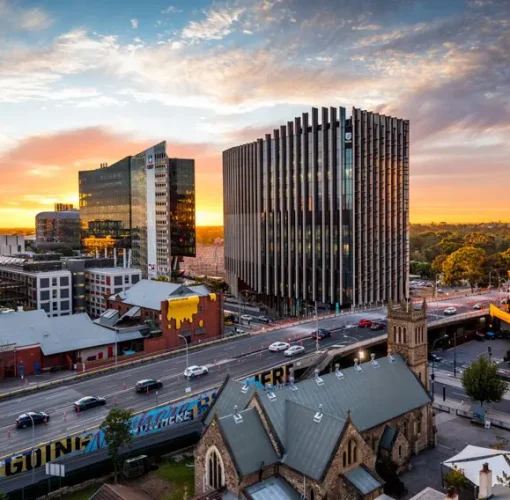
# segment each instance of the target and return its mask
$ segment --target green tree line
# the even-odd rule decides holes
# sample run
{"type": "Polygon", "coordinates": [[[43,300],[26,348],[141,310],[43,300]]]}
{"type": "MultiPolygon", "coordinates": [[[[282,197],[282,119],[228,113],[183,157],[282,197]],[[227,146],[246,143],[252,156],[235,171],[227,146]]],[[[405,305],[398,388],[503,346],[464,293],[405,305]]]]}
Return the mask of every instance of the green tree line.
{"type": "Polygon", "coordinates": [[[477,286],[498,285],[499,280],[507,279],[510,268],[510,224],[499,223],[487,224],[470,224],[458,225],[441,223],[428,225],[411,225],[410,244],[410,273],[419,275],[424,278],[432,279],[441,274],[444,285],[457,286],[462,280],[466,281],[473,287],[477,286]]]}

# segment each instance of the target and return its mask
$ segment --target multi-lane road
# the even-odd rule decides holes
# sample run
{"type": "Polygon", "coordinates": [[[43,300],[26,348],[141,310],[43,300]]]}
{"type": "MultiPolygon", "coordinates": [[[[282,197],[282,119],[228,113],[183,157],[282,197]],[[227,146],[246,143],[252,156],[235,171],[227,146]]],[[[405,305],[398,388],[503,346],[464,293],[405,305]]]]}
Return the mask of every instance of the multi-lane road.
{"type": "MultiPolygon", "coordinates": [[[[65,383],[57,388],[45,390],[0,403],[0,455],[4,456],[68,434],[73,434],[100,424],[112,407],[117,406],[138,411],[186,396],[187,387],[194,393],[220,385],[226,374],[239,378],[276,366],[284,359],[283,353],[272,353],[267,350],[268,344],[281,340],[293,342],[303,342],[306,356],[315,351],[316,343],[309,336],[315,328],[315,321],[284,327],[273,331],[209,346],[189,353],[189,365],[203,365],[209,367],[209,375],[188,382],[183,375],[187,362],[185,353],[144,365],[124,369],[76,383],[65,383]],[[25,411],[46,411],[50,416],[49,424],[36,426],[34,434],[31,429],[16,430],[13,425],[17,417],[25,411]],[[73,402],[87,395],[95,395],[107,398],[107,405],[76,414],[72,406],[73,402]],[[158,378],[165,384],[158,393],[136,394],[133,388],[137,381],[146,378],[158,378]]],[[[348,345],[379,335],[385,332],[356,327],[361,318],[376,320],[384,319],[386,315],[384,308],[365,312],[319,320],[319,326],[333,330],[332,338],[320,342],[321,348],[341,344],[348,345]]],[[[429,304],[429,319],[443,317],[443,310],[449,306],[455,306],[459,313],[470,311],[475,302],[486,302],[491,296],[447,300],[429,304]]]]}

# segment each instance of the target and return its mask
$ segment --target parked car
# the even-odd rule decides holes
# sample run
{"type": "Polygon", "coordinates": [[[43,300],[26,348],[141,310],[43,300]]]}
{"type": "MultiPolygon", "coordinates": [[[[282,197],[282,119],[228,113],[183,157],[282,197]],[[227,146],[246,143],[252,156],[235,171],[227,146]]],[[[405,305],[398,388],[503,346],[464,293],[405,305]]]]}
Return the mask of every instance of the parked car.
{"type": "Polygon", "coordinates": [[[29,427],[41,424],[49,422],[50,417],[47,413],[43,412],[28,412],[20,415],[16,420],[16,428],[24,428],[29,427]]]}
{"type": "Polygon", "coordinates": [[[284,351],[284,355],[288,357],[291,357],[296,355],[301,354],[305,351],[305,348],[302,346],[295,345],[284,351]]]}
{"type": "Polygon", "coordinates": [[[332,336],[332,332],[329,330],[321,328],[311,334],[312,338],[321,340],[332,336]]]}
{"type": "Polygon", "coordinates": [[[209,372],[208,368],[204,366],[198,366],[194,365],[187,368],[184,372],[185,377],[189,378],[188,379],[197,377],[205,375],[207,375],[209,372]]]}
{"type": "Polygon", "coordinates": [[[161,389],[163,386],[163,382],[159,380],[150,379],[146,379],[144,380],[138,381],[135,386],[135,388],[136,392],[141,393],[145,393],[149,391],[161,389]]]}
{"type": "Polygon", "coordinates": [[[272,322],[273,321],[270,317],[266,316],[261,316],[257,318],[260,319],[258,320],[267,324],[272,322]]]}
{"type": "Polygon", "coordinates": [[[372,326],[372,321],[367,319],[362,319],[358,322],[358,326],[364,328],[366,327],[369,328],[372,326]]]}
{"type": "Polygon", "coordinates": [[[274,352],[278,352],[287,350],[290,346],[290,344],[285,342],[273,342],[269,347],[269,351],[274,352]]]}
{"type": "Polygon", "coordinates": [[[482,309],[482,305],[479,303],[477,303],[473,305],[473,310],[480,310],[482,309]]]}
{"type": "Polygon", "coordinates": [[[482,332],[477,331],[474,336],[474,339],[478,341],[484,341],[485,339],[486,338],[484,333],[482,332]]]}
{"type": "Polygon", "coordinates": [[[444,315],[448,316],[455,315],[457,312],[456,308],[452,306],[450,306],[443,310],[444,315]]]}
{"type": "Polygon", "coordinates": [[[95,396],[88,396],[80,399],[73,404],[75,411],[81,411],[89,409],[95,407],[99,406],[103,406],[106,404],[106,400],[103,398],[95,396]]]}
{"type": "Polygon", "coordinates": [[[496,333],[492,331],[487,331],[486,334],[486,338],[490,340],[492,340],[496,338],[496,333]]]}
{"type": "Polygon", "coordinates": [[[384,323],[378,322],[374,322],[370,327],[371,330],[376,331],[380,330],[384,330],[386,326],[384,323]]]}
{"type": "Polygon", "coordinates": [[[431,362],[439,362],[443,359],[437,355],[432,353],[428,353],[428,361],[431,362]]]}
{"type": "Polygon", "coordinates": [[[241,315],[240,319],[243,321],[249,322],[253,320],[253,318],[252,316],[247,314],[242,314],[244,315],[241,315]]]}

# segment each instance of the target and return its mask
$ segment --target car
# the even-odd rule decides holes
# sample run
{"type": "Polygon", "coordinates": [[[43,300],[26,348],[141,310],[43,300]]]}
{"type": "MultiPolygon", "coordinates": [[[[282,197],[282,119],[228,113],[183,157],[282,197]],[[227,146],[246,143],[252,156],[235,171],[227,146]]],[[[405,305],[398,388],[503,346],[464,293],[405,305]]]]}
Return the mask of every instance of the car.
{"type": "Polygon", "coordinates": [[[371,330],[376,331],[380,330],[384,330],[386,326],[384,323],[378,322],[374,322],[370,327],[371,330]]]}
{"type": "Polygon", "coordinates": [[[241,315],[240,319],[243,321],[249,322],[253,320],[253,317],[247,314],[242,314],[244,315],[241,315]]]}
{"type": "Polygon", "coordinates": [[[312,338],[321,340],[325,338],[331,337],[332,333],[331,331],[326,329],[321,328],[316,331],[313,332],[311,336],[312,338]]]}
{"type": "Polygon", "coordinates": [[[242,334],[246,333],[246,330],[245,330],[241,328],[235,327],[234,329],[234,333],[237,334],[242,334]]]}
{"type": "Polygon", "coordinates": [[[482,305],[479,303],[475,303],[473,306],[473,310],[478,310],[482,309],[482,305]]]}
{"type": "Polygon", "coordinates": [[[305,350],[305,348],[303,346],[295,345],[284,351],[284,355],[290,357],[303,353],[305,350]]]}
{"type": "Polygon", "coordinates": [[[260,316],[259,315],[258,320],[267,324],[272,322],[273,321],[270,317],[266,316],[260,316]]]}
{"type": "Polygon", "coordinates": [[[273,352],[277,352],[284,351],[290,348],[290,344],[285,342],[273,342],[269,347],[269,351],[273,352]]]}
{"type": "Polygon", "coordinates": [[[487,331],[486,334],[486,338],[490,340],[492,340],[496,338],[496,333],[492,331],[487,331]]]}
{"type": "Polygon", "coordinates": [[[372,321],[371,321],[367,319],[362,319],[358,322],[358,326],[363,328],[368,327],[369,329],[372,325],[372,321]]]}
{"type": "Polygon", "coordinates": [[[486,338],[484,333],[482,332],[477,331],[474,335],[474,339],[478,341],[484,341],[485,339],[486,338]]]}
{"type": "Polygon", "coordinates": [[[77,401],[73,404],[74,408],[77,412],[89,409],[95,407],[99,406],[103,406],[106,404],[106,400],[103,398],[95,396],[86,396],[77,401]]]}
{"type": "Polygon", "coordinates": [[[20,415],[16,420],[16,428],[24,428],[33,426],[40,424],[49,422],[50,417],[47,413],[43,412],[28,412],[20,415]]]}
{"type": "Polygon", "coordinates": [[[456,308],[451,306],[449,307],[448,307],[443,311],[444,315],[455,315],[457,312],[456,308]]]}
{"type": "Polygon", "coordinates": [[[188,379],[197,377],[205,375],[207,375],[209,372],[208,368],[204,366],[198,366],[194,365],[187,368],[184,372],[184,376],[188,378],[188,379]]]}
{"type": "Polygon", "coordinates": [[[145,379],[137,382],[135,386],[135,389],[137,393],[145,393],[149,391],[161,389],[163,386],[163,382],[159,380],[149,379],[145,379]]]}
{"type": "Polygon", "coordinates": [[[431,353],[429,353],[428,356],[428,361],[431,362],[439,362],[443,359],[441,357],[435,354],[431,353]]]}

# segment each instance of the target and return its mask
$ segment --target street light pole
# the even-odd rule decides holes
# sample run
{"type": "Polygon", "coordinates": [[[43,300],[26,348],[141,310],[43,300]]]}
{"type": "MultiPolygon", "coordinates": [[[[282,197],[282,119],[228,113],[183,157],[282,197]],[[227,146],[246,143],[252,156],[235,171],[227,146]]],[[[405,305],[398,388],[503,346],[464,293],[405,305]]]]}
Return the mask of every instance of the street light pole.
{"type": "Polygon", "coordinates": [[[35,424],[32,415],[31,416],[29,412],[28,416],[30,417],[32,426],[32,443],[31,460],[30,460],[32,468],[32,484],[35,484],[35,466],[34,462],[35,448],[35,424]]]}
{"type": "Polygon", "coordinates": [[[187,338],[181,335],[177,335],[185,341],[186,345],[186,370],[188,369],[189,365],[189,359],[188,346],[188,342],[187,338]]]}
{"type": "Polygon", "coordinates": [[[315,310],[316,328],[316,351],[318,354],[319,350],[319,337],[318,318],[318,314],[317,301],[315,301],[315,310]]]}
{"type": "MultiPolygon", "coordinates": [[[[435,386],[435,356],[433,356],[432,359],[432,394],[434,397],[435,390],[434,392],[435,386]]],[[[445,340],[449,337],[446,333],[443,337],[440,337],[434,340],[431,351],[434,351],[435,345],[439,340],[445,340]]]]}

